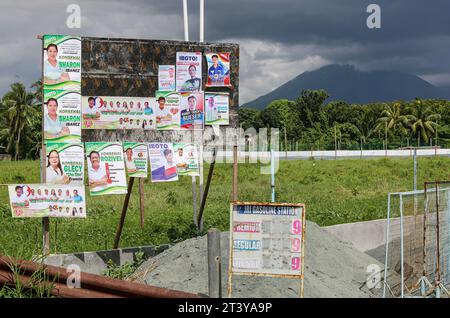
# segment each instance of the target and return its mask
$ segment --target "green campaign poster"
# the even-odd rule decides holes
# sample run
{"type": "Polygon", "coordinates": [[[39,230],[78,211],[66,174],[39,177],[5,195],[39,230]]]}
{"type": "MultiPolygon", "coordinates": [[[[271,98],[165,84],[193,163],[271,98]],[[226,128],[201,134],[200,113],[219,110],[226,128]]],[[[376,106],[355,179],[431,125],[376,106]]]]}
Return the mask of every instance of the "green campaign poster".
{"type": "Polygon", "coordinates": [[[61,35],[44,35],[43,40],[44,49],[43,56],[43,81],[44,89],[63,90],[80,92],[81,88],[81,37],[61,35]]]}
{"type": "Polygon", "coordinates": [[[46,144],[46,184],[59,184],[84,185],[84,149],[82,143],[72,143],[50,142],[46,144]]]}
{"type": "Polygon", "coordinates": [[[123,194],[127,193],[127,186],[124,160],[123,155],[122,143],[118,142],[85,142],[85,148],[87,160],[90,195],[123,194]]]}
{"type": "Polygon", "coordinates": [[[56,90],[50,90],[44,89],[44,111],[43,115],[44,119],[44,139],[46,143],[51,142],[81,142],[81,96],[79,92],[56,90]]]}
{"type": "Polygon", "coordinates": [[[148,164],[148,153],[147,144],[143,143],[133,142],[124,142],[123,146],[125,161],[127,172],[130,177],[147,178],[148,164]]]}

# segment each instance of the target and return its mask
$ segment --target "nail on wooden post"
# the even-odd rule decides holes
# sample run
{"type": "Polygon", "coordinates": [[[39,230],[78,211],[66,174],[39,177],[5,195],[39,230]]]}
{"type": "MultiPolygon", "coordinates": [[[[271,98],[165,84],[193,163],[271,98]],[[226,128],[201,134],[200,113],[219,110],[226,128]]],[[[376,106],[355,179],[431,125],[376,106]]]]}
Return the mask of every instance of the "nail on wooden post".
{"type": "Polygon", "coordinates": [[[220,237],[220,230],[213,228],[208,230],[207,237],[208,261],[208,278],[209,296],[213,298],[222,298],[221,277],[221,260],[220,237]]]}

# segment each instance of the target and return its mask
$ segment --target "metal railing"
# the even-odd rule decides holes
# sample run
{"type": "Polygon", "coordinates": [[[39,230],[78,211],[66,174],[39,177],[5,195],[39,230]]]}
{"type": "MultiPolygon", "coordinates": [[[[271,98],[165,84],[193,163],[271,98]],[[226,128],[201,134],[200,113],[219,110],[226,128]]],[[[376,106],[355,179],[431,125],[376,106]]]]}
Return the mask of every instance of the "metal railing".
{"type": "Polygon", "coordinates": [[[385,259],[385,270],[383,292],[383,297],[449,297],[448,290],[450,283],[450,187],[439,187],[444,183],[450,186],[450,182],[427,182],[424,190],[419,190],[406,192],[390,193],[388,197],[387,225],[386,232],[385,259]],[[427,187],[431,184],[435,184],[434,188],[427,187]]]}

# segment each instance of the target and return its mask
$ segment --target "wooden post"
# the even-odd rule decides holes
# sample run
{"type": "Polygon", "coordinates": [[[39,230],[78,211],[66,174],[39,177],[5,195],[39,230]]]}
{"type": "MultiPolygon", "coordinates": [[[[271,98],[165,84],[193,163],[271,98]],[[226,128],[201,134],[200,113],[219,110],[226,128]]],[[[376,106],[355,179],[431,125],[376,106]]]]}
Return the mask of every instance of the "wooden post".
{"type": "Polygon", "coordinates": [[[196,177],[194,176],[192,176],[192,187],[193,205],[193,218],[194,224],[198,225],[197,224],[197,214],[198,216],[197,209],[197,200],[196,181],[196,177]]]}
{"type": "Polygon", "coordinates": [[[49,217],[43,217],[42,220],[42,227],[43,235],[42,233],[43,239],[43,256],[46,256],[50,254],[50,222],[49,217]]]}
{"type": "Polygon", "coordinates": [[[143,178],[139,178],[139,193],[140,211],[140,225],[142,230],[144,227],[144,223],[145,205],[145,199],[144,184],[144,180],[143,178]]]}
{"type": "MultiPolygon", "coordinates": [[[[50,221],[49,217],[43,217],[42,220],[42,252],[44,256],[50,254],[50,221]]],[[[42,147],[41,150],[41,183],[46,183],[46,152],[44,130],[44,116],[42,116],[41,125],[41,133],[42,137],[41,142],[42,147]]],[[[41,48],[41,72],[42,88],[41,92],[42,100],[42,104],[41,109],[43,114],[45,113],[44,96],[43,88],[44,86],[44,72],[43,74],[44,66],[44,42],[42,36],[38,35],[37,39],[41,40],[42,43],[41,48]]]]}
{"type": "Polygon", "coordinates": [[[199,195],[200,199],[202,199],[204,194],[204,164],[203,166],[204,158],[203,150],[204,144],[204,136],[203,129],[200,133],[200,138],[199,157],[199,170],[200,168],[199,175],[199,195]]]}
{"type": "Polygon", "coordinates": [[[207,238],[208,262],[208,279],[209,297],[214,298],[222,298],[221,277],[221,259],[220,236],[220,231],[214,228],[209,230],[208,229],[207,238]]]}
{"type": "MultiPolygon", "coordinates": [[[[50,254],[50,222],[49,217],[43,217],[42,220],[42,255],[46,256],[50,254]]],[[[46,183],[46,148],[44,144],[42,144],[41,153],[41,183],[46,183]]]]}
{"type": "Polygon", "coordinates": [[[232,201],[237,201],[238,197],[237,192],[238,194],[238,151],[236,143],[233,147],[233,173],[232,192],[232,201]]]}
{"type": "Polygon", "coordinates": [[[117,230],[116,234],[113,248],[116,249],[118,248],[124,223],[125,218],[128,207],[130,197],[135,177],[130,177],[129,180],[127,192],[123,206],[120,219],[117,230]]]}
{"type": "MultiPolygon", "coordinates": [[[[193,221],[196,226],[197,226],[197,230],[199,229],[197,223],[197,218],[198,214],[197,205],[198,201],[197,196],[197,180],[196,176],[192,176],[192,194],[193,214],[193,221]]],[[[197,147],[195,135],[195,131],[192,131],[191,138],[191,142],[195,145],[193,146],[197,147]]],[[[198,151],[198,155],[199,161],[203,159],[203,155],[200,155],[200,148],[203,147],[203,143],[201,142],[197,145],[199,145],[198,151]]],[[[200,169],[204,169],[202,164],[200,168],[200,161],[199,164],[199,172],[200,174],[200,169]]]]}
{"type": "Polygon", "coordinates": [[[210,165],[206,183],[204,192],[203,193],[202,199],[201,203],[197,220],[198,231],[200,234],[203,230],[203,215],[204,209],[206,202],[213,173],[215,165],[216,160],[217,150],[216,146],[214,146],[213,151],[213,156],[212,161],[210,165]]]}

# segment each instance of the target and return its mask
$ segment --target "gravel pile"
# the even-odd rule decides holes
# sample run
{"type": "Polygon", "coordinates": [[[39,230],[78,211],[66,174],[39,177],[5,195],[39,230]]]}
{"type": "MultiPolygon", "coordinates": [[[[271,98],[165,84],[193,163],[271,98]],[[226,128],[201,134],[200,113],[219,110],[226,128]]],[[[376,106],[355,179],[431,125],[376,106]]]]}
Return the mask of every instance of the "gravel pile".
{"type": "MultiPolygon", "coordinates": [[[[368,275],[366,271],[368,265],[377,263],[382,269],[382,264],[372,257],[353,248],[351,244],[341,241],[312,222],[307,222],[306,229],[305,278],[304,293],[305,297],[379,297],[379,289],[369,290],[365,283],[368,275]]],[[[151,285],[190,292],[208,294],[207,253],[207,244],[206,235],[181,242],[142,264],[132,277],[134,281],[151,285]]],[[[300,285],[299,280],[283,278],[239,276],[233,275],[233,297],[250,297],[261,298],[284,297],[298,297],[300,285]]],[[[228,250],[228,232],[222,232],[221,237],[222,261],[222,292],[224,298],[227,294],[228,250]]]]}

